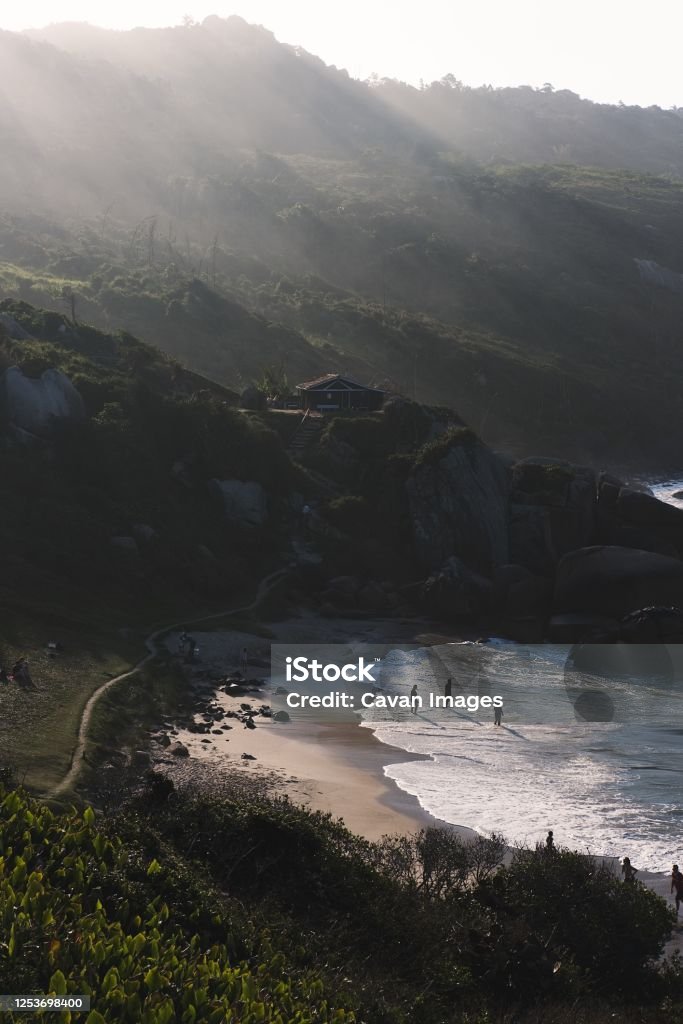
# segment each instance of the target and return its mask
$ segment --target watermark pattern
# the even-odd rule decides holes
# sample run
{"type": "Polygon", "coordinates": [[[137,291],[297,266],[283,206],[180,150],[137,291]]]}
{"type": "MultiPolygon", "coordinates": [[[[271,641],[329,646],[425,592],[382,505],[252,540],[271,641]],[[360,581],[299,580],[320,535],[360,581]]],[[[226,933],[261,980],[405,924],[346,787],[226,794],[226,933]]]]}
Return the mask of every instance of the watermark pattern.
{"type": "Polygon", "coordinates": [[[396,719],[411,713],[456,713],[501,721],[503,709],[507,720],[567,725],[573,723],[618,723],[636,719],[659,723],[672,719],[672,703],[683,698],[683,645],[649,644],[548,644],[522,645],[492,641],[447,643],[433,646],[405,643],[366,644],[362,643],[301,645],[279,644],[271,648],[271,676],[279,691],[282,706],[294,712],[318,713],[325,719],[329,712],[359,713],[371,719],[396,719]]]}

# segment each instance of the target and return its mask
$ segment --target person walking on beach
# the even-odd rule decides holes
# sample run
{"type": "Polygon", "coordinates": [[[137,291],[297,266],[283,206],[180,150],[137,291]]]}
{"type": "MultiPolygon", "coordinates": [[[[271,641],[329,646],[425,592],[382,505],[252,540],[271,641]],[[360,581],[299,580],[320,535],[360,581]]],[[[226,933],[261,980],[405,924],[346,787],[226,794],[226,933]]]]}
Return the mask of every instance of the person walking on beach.
{"type": "Polygon", "coordinates": [[[494,711],[494,726],[502,726],[503,709],[497,706],[494,711]]]}
{"type": "Polygon", "coordinates": [[[411,706],[411,710],[414,715],[418,714],[417,713],[417,699],[418,695],[417,690],[417,684],[414,684],[410,692],[411,706]]]}
{"type": "Polygon", "coordinates": [[[452,694],[452,679],[453,678],[449,677],[445,685],[444,692],[445,697],[451,698],[452,694]]]}
{"type": "Polygon", "coordinates": [[[637,870],[632,866],[629,858],[624,856],[621,870],[624,877],[624,883],[633,883],[635,880],[635,875],[637,874],[637,870]]]}
{"type": "Polygon", "coordinates": [[[677,916],[678,918],[680,904],[683,899],[683,874],[679,869],[678,864],[673,865],[671,880],[671,893],[675,893],[675,900],[677,916]]]}

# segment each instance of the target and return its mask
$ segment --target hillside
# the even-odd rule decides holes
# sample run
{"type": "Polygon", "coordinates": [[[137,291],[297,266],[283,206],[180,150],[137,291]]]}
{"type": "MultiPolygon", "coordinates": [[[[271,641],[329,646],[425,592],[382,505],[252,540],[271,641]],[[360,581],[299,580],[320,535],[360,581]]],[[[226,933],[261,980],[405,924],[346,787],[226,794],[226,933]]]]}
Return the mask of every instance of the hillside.
{"type": "Polygon", "coordinates": [[[77,292],[80,316],[108,330],[124,327],[198,371],[238,390],[268,365],[284,367],[291,382],[339,369],[423,401],[455,407],[486,439],[507,449],[590,458],[650,470],[674,464],[681,442],[681,408],[674,382],[681,368],[680,311],[683,290],[678,240],[683,224],[682,139],[678,112],[602,106],[549,90],[466,90],[451,78],[420,91],[389,82],[362,83],[237,18],[209,18],[201,25],[118,33],[76,25],[54,26],[32,37],[0,33],[0,55],[8,73],[0,119],[13,156],[0,167],[0,286],[6,294],[48,306],[66,289],[77,292]]]}

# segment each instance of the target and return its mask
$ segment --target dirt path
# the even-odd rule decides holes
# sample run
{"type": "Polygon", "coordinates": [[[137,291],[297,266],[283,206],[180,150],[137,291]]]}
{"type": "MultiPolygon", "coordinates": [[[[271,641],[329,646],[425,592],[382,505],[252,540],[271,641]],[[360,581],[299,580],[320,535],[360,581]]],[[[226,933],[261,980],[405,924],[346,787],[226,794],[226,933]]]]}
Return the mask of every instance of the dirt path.
{"type": "Polygon", "coordinates": [[[79,725],[77,743],[72,756],[71,766],[64,777],[47,795],[52,798],[58,796],[74,785],[80,772],[87,741],[88,730],[94,709],[103,694],[116,684],[136,674],[158,654],[157,641],[165,634],[187,625],[194,626],[230,615],[251,611],[268,592],[286,573],[287,569],[278,569],[260,580],[254,600],[249,604],[215,613],[196,619],[185,618],[179,623],[174,623],[160,627],[150,634],[144,642],[149,653],[128,671],[108,680],[94,691],[89,698],[83,710],[79,725]]]}

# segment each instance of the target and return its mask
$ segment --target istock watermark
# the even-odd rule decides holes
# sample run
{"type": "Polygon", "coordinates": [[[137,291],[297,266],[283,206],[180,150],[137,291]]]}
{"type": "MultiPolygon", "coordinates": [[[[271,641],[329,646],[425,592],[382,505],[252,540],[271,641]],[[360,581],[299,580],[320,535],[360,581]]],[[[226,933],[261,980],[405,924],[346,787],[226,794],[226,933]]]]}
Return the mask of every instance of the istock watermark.
{"type": "Polygon", "coordinates": [[[358,658],[356,663],[339,665],[334,663],[321,662],[316,659],[310,660],[303,654],[297,657],[287,656],[285,660],[286,669],[285,676],[287,682],[303,683],[312,680],[316,682],[337,682],[341,680],[347,682],[366,682],[374,685],[377,681],[371,670],[376,669],[380,659],[374,659],[369,665],[362,656],[358,658]]]}
{"type": "Polygon", "coordinates": [[[425,725],[498,725],[514,735],[516,725],[547,725],[572,728],[578,723],[599,726],[630,723],[669,727],[683,715],[683,646],[658,644],[636,645],[623,644],[525,645],[496,640],[488,642],[454,642],[428,646],[412,643],[277,644],[271,647],[271,676],[274,687],[274,706],[289,713],[291,718],[357,721],[358,714],[372,722],[404,721],[414,715],[425,725]]]}

